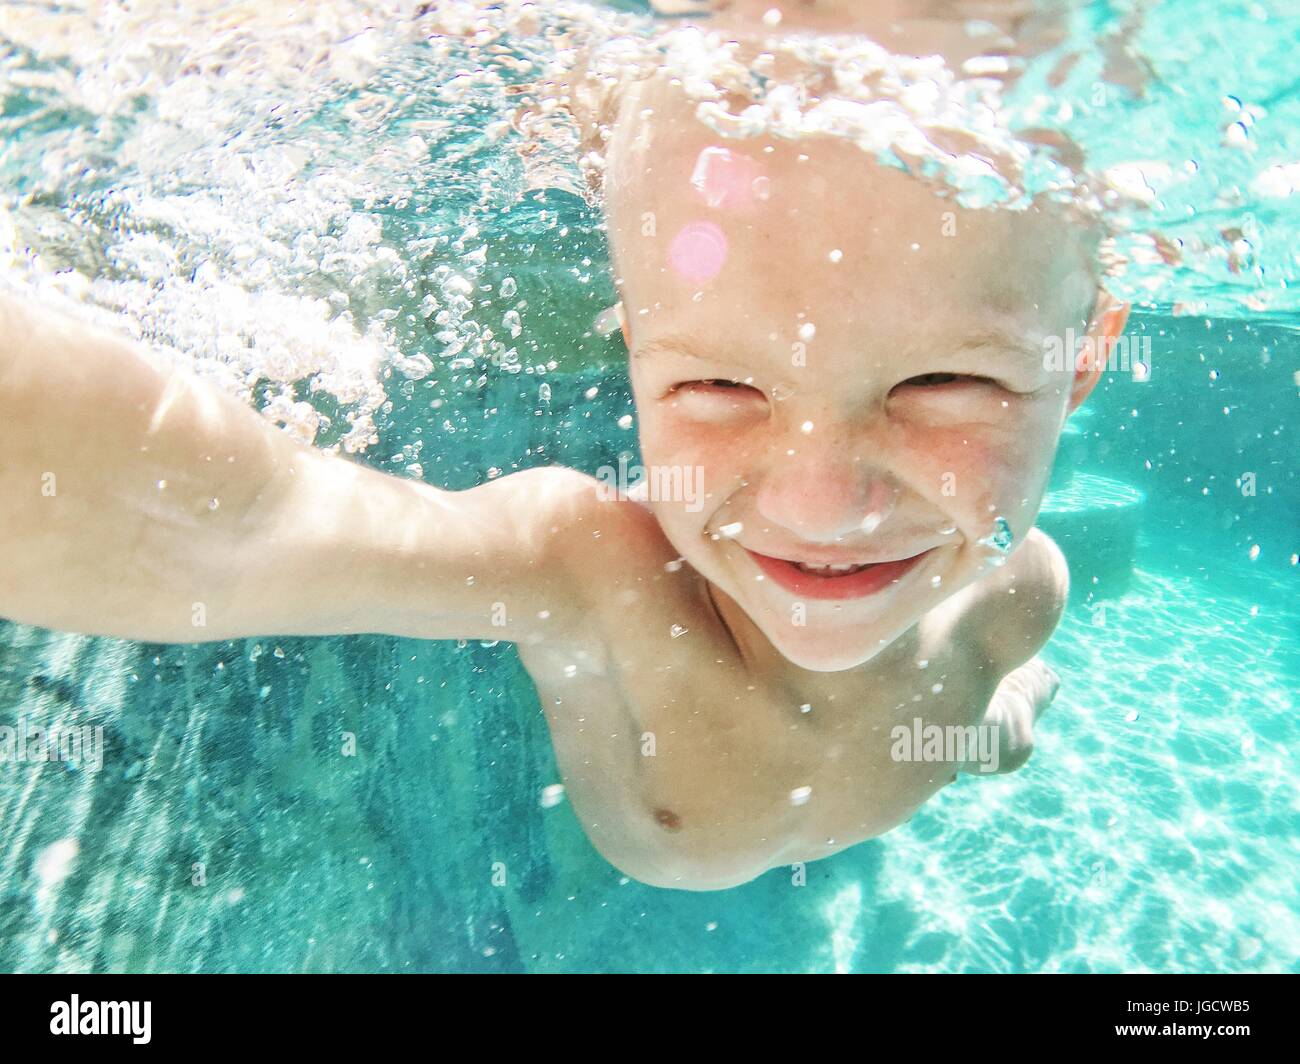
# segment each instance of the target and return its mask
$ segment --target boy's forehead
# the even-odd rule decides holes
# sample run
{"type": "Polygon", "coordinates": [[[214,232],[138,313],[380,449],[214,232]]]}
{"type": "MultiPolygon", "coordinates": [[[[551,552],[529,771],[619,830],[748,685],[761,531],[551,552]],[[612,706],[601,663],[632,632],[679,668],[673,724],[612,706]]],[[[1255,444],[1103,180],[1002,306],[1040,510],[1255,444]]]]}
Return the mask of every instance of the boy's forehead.
{"type": "Polygon", "coordinates": [[[1019,211],[999,209],[966,210],[919,178],[877,162],[852,142],[825,136],[797,140],[724,138],[696,119],[679,88],[655,80],[639,85],[625,100],[609,146],[605,191],[616,266],[626,294],[652,304],[707,288],[723,298],[741,295],[749,306],[785,307],[802,301],[812,313],[817,308],[853,308],[856,315],[933,313],[939,306],[949,315],[978,314],[1049,319],[1053,327],[1069,325],[1095,293],[1095,235],[1070,220],[1065,210],[1048,204],[1019,211]]]}

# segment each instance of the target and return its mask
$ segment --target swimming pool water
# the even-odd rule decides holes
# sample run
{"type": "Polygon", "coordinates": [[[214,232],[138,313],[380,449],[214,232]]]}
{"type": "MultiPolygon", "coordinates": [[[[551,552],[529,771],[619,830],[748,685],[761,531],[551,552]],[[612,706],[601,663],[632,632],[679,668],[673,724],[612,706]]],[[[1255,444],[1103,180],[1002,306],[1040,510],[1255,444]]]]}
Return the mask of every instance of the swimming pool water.
{"type": "MultiPolygon", "coordinates": [[[[421,642],[382,637],[254,640],[176,648],[79,637],[0,622],[0,722],[104,726],[105,766],[97,773],[58,764],[0,765],[0,969],[26,971],[1300,971],[1300,803],[1295,694],[1300,685],[1295,435],[1300,336],[1290,317],[1175,316],[1155,305],[1135,314],[1130,332],[1152,337],[1151,380],[1107,374],[1070,462],[1145,496],[1132,577],[1118,597],[1076,596],[1045,656],[1064,679],[1027,768],[1006,778],[959,780],[892,834],[808,866],[806,886],[779,869],[731,892],[695,894],[642,887],[598,857],[563,800],[541,710],[511,646],[421,642]]],[[[270,114],[271,89],[197,76],[139,90],[148,105],[90,119],[69,109],[52,59],[51,88],[12,78],[5,90],[4,214],[11,228],[6,276],[58,286],[53,269],[75,264],[93,302],[126,313],[140,334],[264,407],[278,396],[318,444],[361,443],[360,461],[454,489],[549,461],[591,470],[637,448],[620,342],[591,328],[613,297],[596,214],[568,191],[530,192],[503,214],[483,189],[523,181],[521,162],[484,142],[482,128],[500,115],[475,96],[411,95],[430,72],[351,31],[385,5],[337,4],[344,46],[290,98],[303,112],[270,114]],[[256,119],[266,128],[244,146],[210,147],[216,129],[234,133],[256,119]],[[28,143],[61,160],[94,158],[102,173],[60,172],[28,143]],[[521,303],[521,335],[495,348],[482,332],[510,335],[503,316],[521,303]],[[434,150],[430,173],[401,149],[415,137],[434,150]],[[438,360],[456,342],[473,361],[454,373],[438,360]],[[439,368],[428,375],[399,361],[421,353],[439,368]],[[472,302],[454,299],[465,276],[479,286],[472,302]],[[422,313],[430,295],[449,318],[422,313]],[[587,369],[546,368],[572,356],[587,369]]],[[[131,78],[80,54],[85,91],[131,78]]],[[[1260,207],[1261,223],[1286,228],[1283,201],[1260,207]]],[[[144,74],[168,61],[162,50],[131,59],[144,74]]]]}

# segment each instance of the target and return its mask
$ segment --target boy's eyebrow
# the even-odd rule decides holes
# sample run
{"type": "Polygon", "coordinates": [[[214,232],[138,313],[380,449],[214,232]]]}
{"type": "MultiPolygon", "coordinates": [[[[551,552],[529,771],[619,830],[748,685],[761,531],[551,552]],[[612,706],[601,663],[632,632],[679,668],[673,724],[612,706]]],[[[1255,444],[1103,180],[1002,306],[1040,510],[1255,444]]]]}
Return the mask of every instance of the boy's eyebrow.
{"type": "Polygon", "coordinates": [[[968,353],[974,351],[993,349],[1002,350],[1033,357],[1041,354],[1041,349],[1034,347],[1028,337],[999,327],[992,327],[977,330],[962,338],[953,349],[953,353],[968,353]]]}
{"type": "Polygon", "coordinates": [[[634,359],[646,358],[656,354],[665,353],[700,361],[715,362],[724,362],[728,360],[713,356],[706,356],[698,352],[688,338],[676,336],[669,336],[663,338],[652,340],[638,347],[630,356],[634,359]]]}

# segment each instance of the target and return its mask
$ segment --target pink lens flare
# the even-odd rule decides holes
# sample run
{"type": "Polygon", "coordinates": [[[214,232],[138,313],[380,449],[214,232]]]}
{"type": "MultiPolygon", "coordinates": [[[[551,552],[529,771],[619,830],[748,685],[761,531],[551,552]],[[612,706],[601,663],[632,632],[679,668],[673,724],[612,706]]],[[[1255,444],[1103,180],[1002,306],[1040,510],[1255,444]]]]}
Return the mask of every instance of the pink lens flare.
{"type": "Polygon", "coordinates": [[[725,210],[748,207],[760,196],[762,173],[760,165],[750,156],[719,146],[710,146],[701,151],[691,177],[691,183],[705,204],[711,208],[725,210]]]}
{"type": "Polygon", "coordinates": [[[728,256],[728,242],[720,226],[712,222],[692,222],[684,226],[672,241],[669,250],[669,262],[675,273],[690,284],[701,285],[713,279],[721,272],[728,256]]]}

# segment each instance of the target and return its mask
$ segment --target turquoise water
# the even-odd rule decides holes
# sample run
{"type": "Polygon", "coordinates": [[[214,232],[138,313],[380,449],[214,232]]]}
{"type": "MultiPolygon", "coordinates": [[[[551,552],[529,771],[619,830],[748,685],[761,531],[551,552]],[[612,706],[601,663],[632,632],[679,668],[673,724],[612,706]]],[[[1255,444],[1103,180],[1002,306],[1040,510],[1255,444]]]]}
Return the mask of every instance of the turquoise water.
{"type": "MultiPolygon", "coordinates": [[[[948,787],[899,830],[809,867],[805,887],[780,869],[731,892],[694,894],[649,888],[623,877],[592,850],[567,804],[542,798],[559,781],[541,711],[512,647],[376,638],[264,639],[178,648],[89,638],[0,623],[0,722],[103,726],[104,769],[0,764],[0,968],[27,971],[934,971],[1294,971],[1300,969],[1300,805],[1295,694],[1300,685],[1295,434],[1300,337],[1291,305],[1295,202],[1184,187],[1170,213],[1196,201],[1188,232],[1225,228],[1227,211],[1254,215],[1257,276],[1230,271],[1209,252],[1176,271],[1132,270],[1163,285],[1135,314],[1129,333],[1151,339],[1151,379],[1108,372],[1066,445],[1044,516],[1071,558],[1076,596],[1045,656],[1065,680],[1022,772],[948,787]],[[1096,526],[1132,533],[1132,558],[1097,550],[1096,526]],[[341,733],[357,735],[357,757],[339,756],[341,733]]],[[[524,158],[483,132],[504,115],[500,82],[440,92],[466,64],[465,41],[439,43],[382,4],[321,5],[298,53],[254,24],[196,45],[179,24],[79,26],[75,11],[32,6],[23,25],[1,21],[0,277],[120,313],[141,336],[274,414],[293,431],[395,473],[459,489],[517,469],[556,461],[591,470],[637,448],[621,344],[592,327],[614,297],[599,219],[550,145],[524,158]],[[589,369],[547,368],[577,353],[589,369]]],[[[1175,161],[1195,144],[1207,174],[1225,151],[1255,173],[1294,158],[1283,67],[1263,86],[1265,63],[1173,61],[1130,128],[1169,128],[1142,150],[1175,161]],[[1245,103],[1277,98],[1254,127],[1255,153],[1220,148],[1220,116],[1186,109],[1188,97],[1215,101],[1234,75],[1245,103]]],[[[1235,55],[1273,55],[1286,24],[1219,4],[1215,31],[1186,4],[1177,47],[1233,26],[1235,55]]],[[[540,42],[507,38],[515,55],[542,56],[540,42]]],[[[1114,159],[1132,148],[1112,129],[1114,159]]]]}

